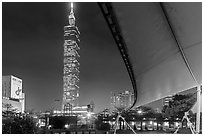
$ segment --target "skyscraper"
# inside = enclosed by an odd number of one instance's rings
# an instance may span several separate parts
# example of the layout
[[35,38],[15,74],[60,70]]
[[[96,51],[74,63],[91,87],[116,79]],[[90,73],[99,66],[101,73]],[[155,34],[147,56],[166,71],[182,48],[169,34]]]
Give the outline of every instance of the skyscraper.
[[62,110],[66,112],[68,111],[66,110],[72,110],[72,107],[77,106],[78,106],[79,90],[79,61],[78,61],[80,56],[78,52],[79,52],[80,48],[79,47],[79,41],[80,43],[79,37],[80,33],[76,25],[75,24],[75,18],[73,8],[73,3],[71,3],[71,9],[70,13],[68,17],[68,22],[69,20],[68,26],[64,26],[64,65],[63,74],[64,72],[63,79],[63,91]]
[[125,92],[121,92],[117,94],[115,92],[111,92],[110,109],[114,111],[116,108],[116,107],[120,108],[118,107],[123,108],[121,107],[126,108],[127,108],[131,106],[133,104],[134,98],[134,94],[132,92],[128,91],[123,91]]

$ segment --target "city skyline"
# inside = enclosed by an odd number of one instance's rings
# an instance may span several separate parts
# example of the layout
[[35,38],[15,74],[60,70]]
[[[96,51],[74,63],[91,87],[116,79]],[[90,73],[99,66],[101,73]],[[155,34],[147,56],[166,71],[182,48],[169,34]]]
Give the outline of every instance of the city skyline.
[[[2,75],[13,75],[20,78],[24,81],[23,90],[26,94],[26,109],[44,110],[54,108],[59,108],[60,110],[63,90],[63,82],[62,78],[63,72],[63,27],[68,23],[69,3],[3,3],[2,21],[3,36],[2,40],[3,44],[2,49]],[[79,104],[88,104],[92,99],[95,104],[95,112],[98,112],[110,106],[110,91],[132,90],[132,88],[127,72],[115,43],[99,8],[97,3],[75,3],[75,16],[77,20],[76,24],[79,28],[81,33],[80,52],[80,79]],[[56,102],[55,100],[60,100],[60,102]]]
[[66,1],[62,2],[2,2],[2,134],[9,134],[171,134],[202,134],[202,28],[202,2],[196,2],[77,2]]

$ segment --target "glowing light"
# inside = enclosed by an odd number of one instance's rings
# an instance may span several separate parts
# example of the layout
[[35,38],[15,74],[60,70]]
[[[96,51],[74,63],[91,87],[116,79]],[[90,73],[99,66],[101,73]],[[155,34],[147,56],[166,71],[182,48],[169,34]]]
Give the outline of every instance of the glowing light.
[[150,125],[154,124],[153,123],[153,121],[150,121]]
[[53,126],[49,125],[48,128],[49,129]]
[[138,114],[142,114],[142,110],[138,110]]
[[179,123],[177,122],[175,122],[175,126],[178,127]]
[[70,126],[67,124],[65,124],[65,128],[68,128]]
[[131,122],[132,127],[135,123],[136,122]]
[[169,124],[169,122],[164,122],[164,126],[168,126]]
[[91,118],[91,113],[89,111],[87,114],[88,119],[90,116]]
[[71,9],[73,9],[73,2],[71,2]]

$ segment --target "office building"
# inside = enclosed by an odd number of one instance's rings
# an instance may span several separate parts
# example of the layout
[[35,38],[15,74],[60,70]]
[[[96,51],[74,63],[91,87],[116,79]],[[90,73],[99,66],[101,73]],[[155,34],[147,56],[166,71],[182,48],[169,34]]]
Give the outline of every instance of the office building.
[[115,92],[111,92],[111,101],[110,105],[111,103],[110,107],[111,106],[110,108],[112,111],[115,110],[120,107],[121,108],[127,108],[131,106],[132,106],[132,105],[134,101],[134,94],[132,92],[128,91],[124,91],[124,92],[117,93]]
[[68,17],[69,24],[67,25],[69,26],[64,26],[64,57],[63,82],[63,93],[62,106],[62,110],[65,112],[69,112],[71,111],[73,107],[78,106],[79,90],[79,56],[80,58],[78,51],[79,53],[79,41],[80,43],[79,37],[80,33],[76,25],[75,24],[75,18],[73,8],[73,3],[71,3],[71,11]]
[[16,77],[11,75],[7,76],[2,76],[2,104],[3,110],[7,110],[9,105],[11,105],[9,108],[16,109],[16,112],[22,112],[22,114],[25,110],[25,94],[22,89],[22,79]]

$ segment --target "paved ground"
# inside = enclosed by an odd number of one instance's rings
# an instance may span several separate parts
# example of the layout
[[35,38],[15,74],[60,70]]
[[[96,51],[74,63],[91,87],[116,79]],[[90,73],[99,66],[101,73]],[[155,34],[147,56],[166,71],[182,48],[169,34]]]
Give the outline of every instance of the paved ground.
[[[113,131],[108,131],[110,132],[104,131],[95,130],[97,131],[93,130],[94,131],[77,131],[79,132],[69,131],[68,133],[64,131],[59,132],[61,131],[60,130],[58,131],[56,130],[53,132],[52,133],[56,134],[54,133],[59,134],[67,134],[65,133],[69,134],[67,133],[72,134],[77,134],[75,133],[80,134],[112,134],[115,132]],[[137,134],[170,134],[174,132],[172,131],[171,133],[170,131],[166,132],[162,130],[159,130],[155,131],[136,131]],[[117,129],[116,134],[135,134],[130,130],[118,130]],[[190,130],[191,129],[180,129],[178,132],[178,134],[192,134]],[[49,134],[47,133],[51,134],[51,132],[45,132],[43,133],[46,133]],[[43,132],[39,132],[42,134]]]
[[[166,134],[166,132],[162,131],[136,131],[137,134]],[[118,130],[117,129],[116,134],[135,134],[130,130]],[[96,134],[112,134],[115,132],[111,131],[107,132],[105,131],[96,131]]]
[[[158,130],[156,131],[136,131],[137,134],[171,134],[175,131],[169,132],[171,131],[166,132],[162,130]],[[130,130],[118,130],[117,129],[116,134],[135,134]],[[192,134],[190,130],[191,129],[182,129],[178,131],[178,134]],[[96,131],[96,134],[112,134],[115,132],[112,131],[108,132],[102,131]]]

